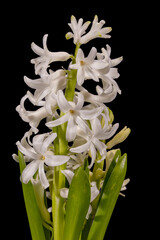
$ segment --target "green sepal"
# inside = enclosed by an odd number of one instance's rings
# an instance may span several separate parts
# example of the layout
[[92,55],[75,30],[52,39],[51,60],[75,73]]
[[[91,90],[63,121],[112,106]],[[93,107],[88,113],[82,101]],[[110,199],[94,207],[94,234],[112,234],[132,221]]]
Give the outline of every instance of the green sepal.
[[92,240],[94,239],[103,240],[107,227],[113,211],[120,192],[125,176],[127,167],[127,154],[124,154],[122,157],[118,158],[117,162],[115,166],[111,172],[109,177],[106,183],[99,201],[98,207],[91,227],[89,233],[87,240]]
[[90,186],[89,179],[85,171],[82,167],[80,167],[73,177],[69,190],[69,193],[67,202],[66,207],[66,216],[65,223],[63,240],[79,240],[80,235],[84,224],[89,207],[90,201]]
[[[45,236],[43,227],[42,222],[41,216],[38,208],[35,196],[33,187],[31,181],[30,181],[26,184],[25,185],[22,181],[22,185],[24,200],[27,214],[30,228],[32,239],[33,240],[45,240]],[[23,171],[26,166],[23,155],[19,150],[18,153],[19,160],[20,170],[21,175]]]

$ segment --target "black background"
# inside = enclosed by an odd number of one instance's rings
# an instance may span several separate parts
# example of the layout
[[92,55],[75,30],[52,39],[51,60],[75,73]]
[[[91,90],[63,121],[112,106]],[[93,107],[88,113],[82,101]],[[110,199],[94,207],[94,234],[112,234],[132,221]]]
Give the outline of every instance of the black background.
[[29,61],[35,56],[30,47],[31,42],[35,42],[38,46],[42,46],[42,38],[45,33],[49,34],[48,41],[48,47],[50,51],[65,51],[70,53],[74,53],[74,45],[71,40],[67,41],[64,36],[70,29],[68,25],[72,13],[78,20],[81,16],[85,21],[93,19],[95,14],[106,21],[106,26],[112,26],[111,39],[98,39],[94,40],[82,47],[86,56],[93,45],[99,50],[108,43],[112,49],[111,58],[123,56],[123,62],[118,66],[120,77],[117,81],[122,91],[122,95],[118,95],[116,99],[107,105],[112,109],[115,116],[115,122],[119,122],[121,130],[124,126],[130,127],[132,131],[128,139],[121,146],[122,153],[128,152],[128,166],[127,175],[131,180],[128,186],[125,199],[120,196],[118,200],[106,233],[106,239],[110,240],[119,239],[141,239],[150,234],[153,238],[154,233],[151,226],[153,222],[151,214],[153,212],[153,204],[152,200],[155,200],[156,194],[152,188],[156,181],[153,175],[152,165],[155,169],[156,163],[153,154],[156,145],[152,148],[153,138],[149,135],[158,131],[155,124],[156,114],[154,106],[158,107],[158,100],[153,102],[155,95],[155,90],[158,85],[158,79],[154,78],[155,64],[155,58],[151,55],[156,52],[155,47],[158,29],[156,26],[156,6],[153,4],[143,4],[137,1],[128,1],[128,3],[109,2],[100,2],[98,7],[86,3],[78,2],[69,7],[68,3],[58,3],[51,1],[40,2],[35,5],[26,1],[26,3],[7,5],[3,7],[4,13],[1,22],[2,26],[1,31],[2,35],[1,40],[2,63],[1,100],[1,119],[2,123],[1,133],[3,145],[1,151],[2,160],[1,165],[1,184],[2,188],[1,193],[1,211],[5,213],[2,219],[5,239],[11,238],[28,240],[31,239],[23,201],[21,186],[19,179],[19,171],[18,164],[12,160],[11,154],[17,151],[15,144],[16,141],[21,139],[23,135],[29,128],[28,124],[22,121],[15,110],[21,99],[29,88],[25,84],[23,80],[24,75],[34,79],[35,78],[33,65]]

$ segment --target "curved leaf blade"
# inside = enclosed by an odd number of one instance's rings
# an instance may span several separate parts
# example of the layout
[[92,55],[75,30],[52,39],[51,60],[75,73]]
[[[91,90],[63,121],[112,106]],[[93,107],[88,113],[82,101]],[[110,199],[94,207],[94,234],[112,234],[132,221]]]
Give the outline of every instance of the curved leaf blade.
[[75,174],[73,178],[70,186],[68,198],[66,208],[66,218],[64,230],[64,240],[79,240],[80,234],[82,230],[83,226],[88,210],[90,202],[90,185],[88,177],[84,169],[83,168],[79,168],[77,172]]
[[[31,182],[28,182],[28,184],[24,184],[22,181],[22,186],[24,199],[29,223],[31,234],[32,236],[32,240],[45,240],[45,236],[44,232],[41,218],[39,210],[37,204],[35,196],[33,187]],[[19,150],[18,152],[20,168],[20,171],[21,175],[25,167],[26,166],[23,155]]]
[[127,155],[125,154],[120,158],[119,158],[117,163],[112,172],[104,188],[104,190],[97,209],[95,217],[90,230],[89,233],[87,240],[91,240],[95,239],[99,240],[103,240],[108,224],[115,206],[117,200],[125,177],[127,166]]

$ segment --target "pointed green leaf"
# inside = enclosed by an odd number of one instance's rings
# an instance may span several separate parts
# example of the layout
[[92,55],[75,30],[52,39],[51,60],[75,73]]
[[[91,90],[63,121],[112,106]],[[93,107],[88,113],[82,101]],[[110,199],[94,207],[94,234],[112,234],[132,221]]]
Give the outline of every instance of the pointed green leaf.
[[110,176],[113,170],[116,165],[116,162],[117,164],[119,158],[121,157],[121,153],[120,149],[118,149],[115,154],[113,159],[111,163],[104,179],[104,181],[101,191],[99,198],[98,200],[97,198],[97,206],[93,207],[93,204],[92,207],[92,214],[91,214],[89,219],[87,221],[84,227],[82,234],[82,239],[85,240],[87,239],[89,233],[93,220],[95,214],[98,207],[98,205],[103,194],[105,187]]
[[[22,183],[23,194],[26,208],[27,214],[31,232],[32,238],[32,240],[45,240],[45,237],[42,222],[39,210],[37,204],[35,196],[33,187],[31,182],[30,182],[27,184]],[[26,165],[24,159],[23,155],[19,150],[18,154],[19,158],[20,169],[21,175]]]
[[77,172],[75,174],[72,180],[69,190],[69,194],[66,207],[66,220],[64,230],[64,236],[63,240],[79,240],[80,234],[82,230],[85,219],[89,208],[90,200],[90,185],[88,177],[84,169],[83,168],[79,168]]
[[111,174],[118,161],[121,156],[121,152],[119,148],[116,152],[112,161],[106,174],[103,185],[101,192],[101,194],[99,200],[99,202],[103,194],[104,189]]
[[95,239],[99,240],[103,240],[108,224],[114,208],[119,195],[119,193],[125,177],[127,166],[127,156],[125,153],[123,156],[118,159],[118,161],[110,175],[108,180],[104,188],[103,193],[99,202],[99,203],[94,220],[91,227],[87,240],[91,240]]

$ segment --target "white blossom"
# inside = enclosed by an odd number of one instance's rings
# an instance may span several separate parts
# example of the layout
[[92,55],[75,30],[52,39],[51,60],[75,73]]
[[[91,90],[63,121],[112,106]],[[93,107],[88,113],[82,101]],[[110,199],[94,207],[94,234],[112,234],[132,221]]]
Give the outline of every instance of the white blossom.
[[47,40],[48,34],[45,34],[43,38],[43,49],[38,46],[34,43],[31,44],[31,47],[34,52],[38,55],[40,56],[36,58],[31,60],[31,63],[35,64],[35,73],[41,76],[42,76],[47,73],[46,72],[46,71],[49,66],[50,63],[58,61],[65,61],[67,60],[72,56],[66,52],[50,52],[47,47]]
[[[21,140],[16,143],[19,150],[23,155],[26,166],[21,175],[21,181],[26,184],[31,180],[34,185],[37,181],[45,189],[49,187],[54,182],[56,188],[57,183],[53,181],[54,177],[55,171],[61,171],[60,178],[63,173],[70,185],[74,176],[75,172],[79,167],[84,167],[87,158],[89,163],[89,177],[91,196],[90,203],[95,200],[99,193],[104,180],[99,178],[108,170],[116,151],[111,148],[126,139],[130,132],[130,129],[126,127],[114,136],[119,126],[119,123],[113,124],[113,114],[104,103],[108,103],[114,100],[118,93],[121,94],[121,90],[116,81],[119,76],[117,65],[123,60],[122,56],[111,60],[111,48],[108,44],[98,52],[93,46],[86,57],[80,45],[85,44],[91,40],[97,38],[111,38],[108,34],[112,29],[104,26],[105,20],[99,20],[96,14],[91,24],[90,20],[85,23],[81,17],[78,21],[74,16],[71,16],[71,22],[68,24],[72,31],[65,34],[67,39],[73,38],[73,41],[76,46],[74,56],[66,52],[52,52],[48,50],[47,43],[48,34],[43,35],[43,47],[41,48],[34,43],[30,44],[32,49],[38,56],[30,61],[34,64],[35,74],[39,75],[35,80],[24,76],[24,81],[31,89],[22,98],[16,109],[23,121],[27,122],[31,128],[26,132]],[[67,61],[69,58],[73,61],[68,63],[68,68],[62,68],[53,71],[50,67],[51,63],[58,61]],[[96,82],[95,93],[91,93],[89,88],[84,88],[86,80],[92,80]],[[59,192],[61,197],[68,199],[69,190],[63,183]],[[53,130],[49,133],[37,134],[42,123],[44,123],[42,120],[46,120],[44,125]],[[103,161],[106,161],[105,167],[96,171],[97,177],[94,173],[95,169],[94,164]],[[32,103],[36,110],[26,110],[26,106],[28,100]],[[125,179],[123,183],[121,191],[125,190],[129,179]],[[65,150],[65,155],[55,155],[55,151],[61,153],[60,149]],[[90,204],[86,218],[87,220],[92,210],[92,206]],[[14,161],[20,162],[18,156],[13,154]],[[69,101],[69,92],[73,97],[73,101]],[[52,200],[52,192],[47,194]],[[58,167],[64,164],[66,169]],[[96,184],[97,179],[100,179],[99,184]],[[108,148],[112,150],[108,152]],[[125,196],[121,192],[120,195]],[[36,135],[32,136],[33,132]],[[93,166],[93,173],[91,170]],[[48,189],[54,191],[53,189]]]
[[27,111],[25,108],[24,103],[27,98],[28,100],[28,94],[27,94],[23,97],[22,98],[20,102],[20,106],[19,104],[16,108],[16,110],[19,114],[23,121],[28,122],[30,126],[31,126],[33,131],[36,133],[38,132],[38,128],[37,128],[41,120],[45,118],[49,115],[45,108],[46,107],[42,107],[35,111]]
[[103,128],[100,121],[98,118],[96,118],[90,121],[91,123],[91,130],[88,125],[88,124],[83,121],[78,117],[77,118],[77,122],[80,129],[78,133],[78,135],[86,140],[86,143],[83,144],[79,146],[73,147],[69,150],[72,152],[77,153],[81,153],[86,151],[90,151],[92,159],[91,163],[90,163],[89,167],[90,169],[93,165],[95,161],[97,152],[96,150],[98,150],[101,156],[101,159],[98,161],[102,161],[105,158],[107,154],[106,150],[107,146],[100,140],[103,140],[108,139],[114,135],[119,126],[119,123],[115,124],[112,126],[105,122],[105,124]]
[[[28,143],[23,139],[20,143],[19,140],[16,144],[19,150],[22,152],[29,163],[25,168],[22,173],[22,181],[26,184],[29,182],[37,171],[38,170],[40,181],[43,187],[46,188],[50,185],[45,174],[45,172],[44,168],[45,164],[51,167],[59,166],[65,163],[69,160],[69,156],[59,155],[54,155],[54,152],[49,148],[52,143],[57,136],[56,132],[51,134],[44,133],[46,134],[41,134],[34,136],[32,141],[32,145]],[[24,135],[26,138],[28,133]]]
[[89,21],[88,21],[83,24],[83,19],[79,19],[78,23],[76,19],[73,15],[71,18],[71,23],[69,23],[69,25],[73,33],[69,32],[66,34],[66,38],[68,39],[73,38],[74,40],[74,44],[78,44],[80,45],[85,44],[91,40],[97,38],[110,38],[110,35],[107,34],[112,30],[111,27],[106,27],[102,28],[105,23],[104,19],[99,22],[98,21],[98,17],[96,14],[95,16],[90,30],[87,34],[85,30],[87,29],[90,23]]
[[88,79],[92,79],[97,82],[99,81],[99,76],[98,78],[97,70],[102,69],[103,69],[106,67],[106,63],[100,60],[95,60],[96,54],[97,56],[97,51],[95,47],[93,47],[90,52],[88,56],[88,57],[85,58],[84,54],[81,48],[78,49],[77,57],[76,58],[76,62],[75,64],[71,64],[70,67],[72,69],[77,69],[77,82],[80,86],[83,84],[84,80]]
[[88,27],[90,23],[90,21],[88,21],[83,24],[83,20],[81,17],[78,21],[78,23],[76,19],[72,14],[71,19],[71,23],[68,24],[70,27],[72,31],[73,32],[68,32],[66,35],[66,39],[68,39],[73,38],[74,40],[74,44],[80,43],[81,36],[85,34],[86,31],[85,31]]
[[32,88],[35,89],[34,95],[29,92],[28,93],[29,100],[35,105],[39,106],[41,105],[45,106],[46,109],[49,114],[53,114],[53,110],[56,105],[56,102],[52,95],[54,93],[56,94],[59,89],[64,89],[66,85],[67,79],[65,70],[60,69],[54,72],[53,71],[46,75],[38,79],[34,80],[29,79],[28,77],[24,77],[24,80],[27,85]]
[[75,102],[67,101],[62,90],[60,90],[57,92],[57,96],[55,96],[57,100],[58,105],[61,111],[65,114],[59,118],[50,122],[48,122],[47,121],[46,126],[50,127],[54,127],[62,124],[66,122],[68,122],[66,132],[66,137],[67,141],[72,141],[75,139],[77,131],[77,118],[79,117],[84,120],[90,120],[100,115],[103,110],[103,108],[102,106],[89,110],[88,108],[87,110],[82,108],[84,103],[84,99],[82,94],[78,92],[76,94],[75,98]]
[[77,153],[79,154],[71,155],[70,154],[70,159],[67,163],[67,169],[71,169],[75,170],[81,166],[85,165],[84,164],[85,157],[86,158],[88,158],[88,154],[84,153],[80,154],[82,153]]
[[119,76],[118,69],[114,67],[117,65],[123,60],[123,57],[121,57],[113,59],[110,58],[111,50],[111,48],[107,43],[106,48],[102,48],[102,53],[97,53],[97,58],[102,61],[105,62],[106,62],[106,68],[99,70],[98,69],[99,74],[99,78],[103,79],[102,80],[103,88],[99,88],[101,87],[97,86],[97,91],[99,95],[103,93],[107,94],[111,92],[114,86],[119,94],[121,94],[121,91],[118,85],[114,79],[117,79]]

